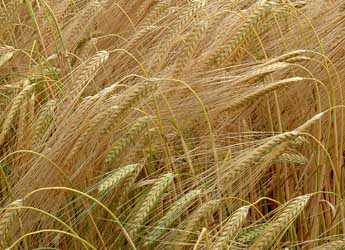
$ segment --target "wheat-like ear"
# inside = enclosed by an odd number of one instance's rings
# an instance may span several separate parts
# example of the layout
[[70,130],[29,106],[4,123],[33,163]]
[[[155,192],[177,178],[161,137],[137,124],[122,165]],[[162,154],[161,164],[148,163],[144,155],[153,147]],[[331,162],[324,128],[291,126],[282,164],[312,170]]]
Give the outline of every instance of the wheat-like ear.
[[[25,138],[25,129],[27,118],[27,104],[29,100],[29,98],[27,97],[25,97],[22,103],[19,108],[16,134],[17,146],[17,150],[19,150],[23,148],[22,145],[24,144]],[[25,88],[29,83],[30,82],[25,82],[26,86],[22,86]]]
[[220,47],[207,59],[206,64],[209,65],[215,64],[220,67],[226,59],[237,49],[238,49],[241,44],[245,43],[248,38],[248,36],[252,31],[253,28],[258,25],[263,23],[266,18],[271,12],[274,6],[278,4],[276,0],[263,0],[260,4],[249,17],[246,21],[234,36],[231,41]]
[[308,129],[314,124],[322,118],[325,113],[328,113],[326,112],[322,112],[320,113],[319,113],[315,115],[304,123],[297,128],[296,127],[295,131],[302,132],[303,132]]
[[334,240],[336,241],[332,241],[328,243],[327,243],[315,248],[312,248],[312,250],[341,250],[345,249],[345,240]]
[[138,138],[138,137],[147,126],[152,119],[152,117],[143,117],[136,120],[136,121],[122,137],[118,140],[117,140],[115,144],[107,155],[105,159],[105,163],[110,164],[119,157],[122,152],[136,139]]
[[202,220],[206,219],[213,214],[218,210],[221,203],[221,201],[219,200],[212,200],[203,204],[192,213],[186,220],[186,224],[183,230],[185,232],[182,237],[180,241],[183,242],[187,241],[189,238],[190,232],[193,232],[202,227]]
[[33,144],[35,148],[40,144],[41,140],[41,139],[46,131],[46,130],[53,120],[55,115],[54,110],[56,106],[57,102],[56,100],[49,100],[44,106],[37,119],[34,123],[34,127]]
[[287,153],[283,153],[283,154],[279,156],[277,160],[281,162],[289,163],[294,164],[304,165],[308,163],[308,159],[303,155],[298,153],[293,153],[289,152]]
[[305,79],[301,77],[293,77],[291,78],[290,78],[271,83],[268,84],[263,86],[263,87],[256,90],[252,92],[239,97],[230,103],[227,109],[233,111],[237,110],[244,107],[249,104],[254,102],[255,101],[260,97],[272,91],[288,86],[290,84],[303,81]]
[[67,45],[70,52],[74,52],[78,45],[84,38],[86,34],[87,30],[87,29],[94,21],[97,16],[97,15],[102,9],[104,5],[104,3],[108,0],[91,0],[87,5],[82,11],[79,15],[76,16],[73,23],[72,22],[72,26],[68,32],[65,36],[66,40],[65,44]]
[[84,44],[81,48],[79,52],[80,56],[79,57],[83,60],[87,59],[90,56],[92,52],[96,47],[98,40],[97,38],[92,38]]
[[155,69],[159,70],[162,66],[164,63],[166,56],[167,58],[167,53],[178,36],[183,30],[188,23],[189,23],[192,18],[200,12],[205,5],[205,0],[201,0],[199,1],[195,1],[188,6],[183,12],[178,21],[177,24],[172,31],[167,34],[167,41],[162,42],[157,50],[157,52],[155,55],[155,60],[153,64],[152,68]]
[[121,205],[126,204],[126,203],[128,199],[128,195],[134,186],[135,182],[139,175],[144,165],[145,164],[140,164],[140,166],[133,171],[128,177],[124,179],[121,190],[119,190],[118,202],[119,206],[117,208],[116,212],[120,212],[124,206]]
[[71,161],[75,155],[82,147],[87,139],[92,133],[96,131],[96,129],[100,124],[100,123],[104,121],[114,113],[118,112],[119,108],[119,106],[113,106],[111,107],[105,111],[97,115],[92,119],[91,120],[84,132],[82,133],[73,146],[72,150],[71,150],[66,158],[67,162]]
[[157,27],[155,26],[149,25],[144,27],[138,31],[137,32],[130,40],[127,45],[127,50],[130,50],[134,48],[139,46],[140,44],[140,40],[144,38],[146,36],[153,31],[157,29]]
[[217,238],[217,241],[215,242],[214,249],[217,250],[223,250],[228,249],[232,239],[233,239],[236,234],[243,224],[248,214],[250,207],[251,206],[244,206],[235,211],[234,213],[222,228],[222,232],[220,234]]
[[111,188],[115,188],[126,178],[134,172],[139,168],[141,168],[141,164],[132,164],[124,167],[122,167],[111,172],[108,175],[105,179],[101,181],[98,187],[98,192],[104,192],[110,189]]
[[161,18],[159,17],[168,9],[171,4],[172,0],[159,0],[159,1],[152,9],[145,18],[142,23],[142,26],[147,26],[151,25]]
[[[145,14],[150,12],[149,10],[152,5],[155,4],[155,0],[147,0],[145,1],[141,4],[139,9],[137,10],[136,14],[136,18],[140,18],[144,16]],[[133,1],[134,3],[134,0]]]
[[260,236],[267,226],[269,224],[264,223],[262,224],[260,224],[246,228],[243,231],[239,233],[235,240],[237,242],[244,244],[251,244]]
[[80,91],[82,91],[85,87],[87,82],[91,81],[97,72],[104,64],[108,59],[109,57],[109,52],[103,50],[98,52],[91,58],[86,62],[83,64],[79,70],[77,70],[76,76],[72,76],[72,81],[73,79],[72,85],[68,94],[71,98],[75,98],[79,96],[81,94]]
[[109,134],[113,129],[113,128],[117,126],[120,119],[125,116],[130,109],[134,107],[158,88],[158,84],[154,82],[149,81],[145,81],[136,85],[127,92],[129,93],[125,93],[123,99],[116,109],[113,109],[104,123],[100,129],[100,134],[103,135]]
[[[14,219],[17,212],[15,209],[7,209],[1,214],[0,215],[0,245],[1,249],[5,249],[6,239],[8,235],[7,236],[10,227],[13,222],[13,218]],[[22,200],[16,200],[8,205],[7,208],[12,208],[19,207],[23,205]]]
[[13,47],[9,46],[4,46],[0,47],[0,67],[1,67],[9,61],[13,56],[15,52],[15,49]]
[[281,211],[276,215],[274,219],[268,226],[264,231],[260,237],[250,246],[249,250],[263,250],[267,249],[274,244],[283,233],[287,230],[289,226],[297,217],[303,210],[307,204],[310,199],[312,195],[308,194],[306,195],[300,196],[286,203],[286,205],[281,208]]
[[290,66],[290,64],[285,62],[276,62],[272,63],[266,63],[255,68],[255,69],[244,75],[239,76],[239,79],[234,81],[234,84],[244,83],[249,84],[254,83],[261,79],[267,75],[276,71],[278,71],[286,69]]
[[131,218],[129,219],[128,224],[130,225],[130,229],[129,232],[132,237],[135,237],[135,235],[143,224],[152,211],[161,200],[161,198],[166,189],[168,188],[173,181],[174,175],[169,173],[169,174],[164,175],[157,180],[155,182],[153,186],[147,194],[145,198],[141,204],[139,210],[133,214]]
[[175,74],[179,74],[181,71],[187,64],[190,60],[196,48],[204,33],[206,32],[207,28],[207,21],[202,21],[193,27],[193,28],[186,39],[185,44],[181,53],[178,57],[176,62],[175,71],[174,69]]
[[[260,162],[265,157],[270,153],[273,161],[277,157],[288,147],[287,143],[295,139],[299,134],[293,131],[294,132],[288,132],[277,135],[269,138],[267,142],[257,148],[251,149],[248,153],[244,153],[242,157],[241,155],[238,160],[234,161],[231,165],[230,168],[226,168],[226,165],[224,165],[224,177],[223,175],[224,191],[228,190],[225,187],[230,184],[237,180],[239,176],[247,170],[252,164]],[[279,149],[278,152],[274,152],[274,155],[271,151],[275,148]],[[226,160],[223,164],[227,164]]]
[[166,231],[174,222],[197,197],[201,194],[201,190],[193,190],[186,194],[178,200],[169,208],[167,212],[157,223],[154,228],[148,235],[148,241],[146,241],[144,245],[148,247],[152,245],[155,241],[159,240],[164,234]]
[[2,128],[0,136],[0,146],[3,145],[4,141],[12,122],[18,111],[23,101],[34,89],[36,85],[35,84],[31,84],[30,85],[29,80],[25,80],[23,85],[25,86],[21,92],[15,97],[13,101],[10,109],[7,115],[6,116],[4,121],[2,125]]
[[297,57],[305,56],[308,52],[307,50],[295,50],[283,54],[277,57],[271,59],[266,62],[265,64],[271,64],[279,62],[289,62],[289,60],[292,60]]

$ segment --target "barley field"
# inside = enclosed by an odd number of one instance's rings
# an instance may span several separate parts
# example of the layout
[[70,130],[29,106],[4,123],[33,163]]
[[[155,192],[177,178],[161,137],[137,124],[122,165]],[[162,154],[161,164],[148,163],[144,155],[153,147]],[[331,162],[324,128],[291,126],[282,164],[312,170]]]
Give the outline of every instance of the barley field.
[[341,0],[1,0],[0,5],[0,250],[209,250],[308,250],[345,249],[345,2]]

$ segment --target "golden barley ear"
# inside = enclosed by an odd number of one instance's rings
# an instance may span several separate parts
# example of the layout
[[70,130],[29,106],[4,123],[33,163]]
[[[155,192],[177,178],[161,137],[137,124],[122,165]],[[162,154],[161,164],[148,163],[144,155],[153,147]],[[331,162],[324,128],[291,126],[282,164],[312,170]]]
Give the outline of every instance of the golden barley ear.
[[43,138],[49,127],[54,120],[55,118],[55,114],[54,110],[55,110],[57,104],[57,100],[50,100],[43,106],[42,110],[39,114],[38,118],[36,120],[33,125],[34,128],[33,143],[34,148],[38,148],[41,143],[42,143],[41,139]]
[[0,67],[1,67],[7,63],[13,56],[15,52],[15,49],[13,47],[9,46],[4,46],[0,47]]
[[5,249],[6,245],[6,242],[8,235],[9,230],[16,216],[17,212],[18,211],[13,208],[19,207],[24,205],[23,204],[22,200],[16,200],[8,205],[6,208],[8,208],[1,214],[0,215],[0,245],[1,249]]
[[341,250],[345,248],[345,240],[336,240],[332,241],[329,241],[331,242],[327,243],[315,248],[312,248],[312,250]]
[[186,39],[184,47],[177,59],[174,71],[174,75],[178,75],[188,63],[192,57],[194,52],[196,49],[202,37],[205,33],[207,29],[208,24],[207,21],[201,21],[193,27],[192,31],[189,33],[187,38]]
[[259,238],[250,246],[249,250],[262,250],[269,249],[273,245],[279,241],[283,234],[294,221],[297,217],[303,210],[307,204],[310,199],[312,195],[308,194],[306,195],[300,196],[288,202],[284,205],[282,207],[278,213],[265,229]]
[[252,14],[248,18],[231,40],[214,51],[214,53],[207,59],[206,64],[210,66],[214,65],[221,66],[227,58],[233,54],[242,44],[246,42],[255,27],[265,22],[266,18],[271,14],[272,10],[275,6],[279,4],[279,0],[264,0],[255,6]]
[[110,133],[118,124],[121,119],[127,115],[128,111],[139,104],[139,103],[152,94],[157,90],[159,86],[156,82],[148,81],[144,81],[136,85],[123,94],[121,101],[118,105],[111,110],[109,110],[107,116],[109,117],[105,121],[100,128],[100,134],[104,136]]
[[70,28],[67,30],[65,35],[66,39],[65,43],[67,47],[68,51],[73,53],[76,49],[81,41],[84,39],[89,27],[93,24],[95,19],[97,16],[102,10],[107,0],[91,0],[82,11],[79,15],[75,16]]
[[[294,132],[286,132],[269,138],[267,142],[260,146],[252,150],[248,153],[244,153],[244,155],[240,156],[238,160],[232,162],[231,166],[228,168],[224,165],[224,175],[223,177],[224,187],[235,180],[253,164],[259,162],[267,156],[272,157],[279,157],[280,154],[283,153],[282,150],[286,150],[286,147],[288,147],[288,143],[298,137],[298,133]],[[271,150],[279,148],[279,153],[273,155]],[[224,162],[227,164],[227,161]],[[282,148],[278,147],[282,146]]]
[[243,224],[248,214],[250,207],[251,206],[245,206],[236,210],[225,224],[221,230],[221,232],[216,241],[214,245],[214,249],[217,250],[223,250],[231,248],[231,241],[235,236],[238,232]]
[[15,97],[11,105],[9,112],[7,113],[5,118],[2,124],[2,129],[0,135],[0,146],[4,144],[7,133],[8,133],[12,123],[14,119],[18,112],[21,105],[27,96],[34,91],[36,84],[30,84],[30,80],[24,80],[24,84],[23,85],[25,86],[21,92]]
[[195,232],[196,230],[201,229],[203,220],[206,220],[216,212],[219,208],[221,204],[221,200],[211,200],[199,206],[184,222],[183,233],[181,239],[180,237],[179,242],[185,242],[191,239],[192,235],[190,235],[191,232]]
[[72,82],[70,86],[66,86],[66,90],[65,90],[68,94],[67,98],[70,100],[66,105],[68,108],[68,104],[69,104],[81,95],[83,90],[85,89],[87,85],[95,76],[98,71],[105,63],[108,60],[109,56],[109,52],[103,50],[98,52],[91,58],[79,67],[79,68],[76,73],[76,75],[72,75]]

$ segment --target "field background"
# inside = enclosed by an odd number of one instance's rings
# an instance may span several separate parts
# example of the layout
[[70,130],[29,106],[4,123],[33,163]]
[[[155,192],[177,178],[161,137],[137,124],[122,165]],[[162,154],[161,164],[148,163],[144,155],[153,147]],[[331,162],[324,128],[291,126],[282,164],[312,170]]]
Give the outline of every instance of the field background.
[[345,123],[344,102],[345,60],[345,2],[340,0],[44,0],[2,0],[0,4],[0,249],[50,250],[57,249],[150,249],[184,250],[345,249],[344,163],[345,159],[344,134]]

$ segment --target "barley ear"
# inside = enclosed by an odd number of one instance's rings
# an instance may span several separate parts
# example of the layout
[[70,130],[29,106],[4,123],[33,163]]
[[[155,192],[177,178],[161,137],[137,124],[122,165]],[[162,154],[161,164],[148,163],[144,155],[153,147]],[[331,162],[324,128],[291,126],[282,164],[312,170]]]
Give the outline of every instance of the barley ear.
[[312,196],[308,194],[303,196],[300,196],[288,202],[282,207],[280,212],[276,215],[274,219],[268,226],[264,231],[260,237],[250,246],[249,250],[265,250],[270,248],[282,235],[288,228],[289,226],[297,217],[303,210]]
[[4,249],[5,247],[6,241],[11,224],[12,224],[16,214],[17,214],[17,211],[14,209],[10,209],[12,208],[14,208],[22,206],[23,204],[22,200],[16,200],[8,205],[7,208],[9,208],[9,209],[5,210],[1,215],[0,213],[0,245],[1,249]]
[[148,247],[155,243],[155,241],[159,240],[173,223],[196,198],[201,194],[201,190],[193,190],[186,194],[178,200],[170,207],[165,215],[158,221],[153,230],[149,233],[148,237],[149,241],[146,241],[144,245]]
[[133,214],[128,223],[129,224],[131,225],[129,233],[134,237],[137,232],[143,224],[146,219],[152,211],[160,201],[163,194],[168,187],[169,187],[173,180],[174,176],[173,174],[166,174],[161,177],[155,182],[153,186],[150,190],[141,204],[139,210]]
[[136,121],[125,134],[126,135],[122,136],[119,140],[117,140],[112,148],[105,158],[105,162],[106,164],[110,164],[114,162],[120,155],[123,151],[127,149],[127,147],[135,141],[146,127],[149,123],[151,121],[152,117],[143,117],[136,120]]
[[2,129],[0,135],[0,146],[4,144],[5,140],[5,138],[10,128],[12,122],[17,113],[18,112],[21,105],[25,98],[34,90],[35,84],[29,84],[29,80],[25,80],[24,86],[25,86],[21,92],[15,97],[13,101],[10,109],[7,115],[6,116],[4,121],[2,125]]
[[99,183],[98,190],[98,192],[105,192],[111,188],[115,188],[126,178],[143,165],[140,164],[133,164],[122,167],[113,171],[109,173],[107,177]]
[[231,245],[231,241],[235,236],[236,235],[243,224],[246,217],[247,217],[250,207],[251,206],[243,206],[235,211],[228,221],[225,224],[222,229],[222,231],[218,237],[214,247],[215,250],[224,250],[229,248],[229,245]]

